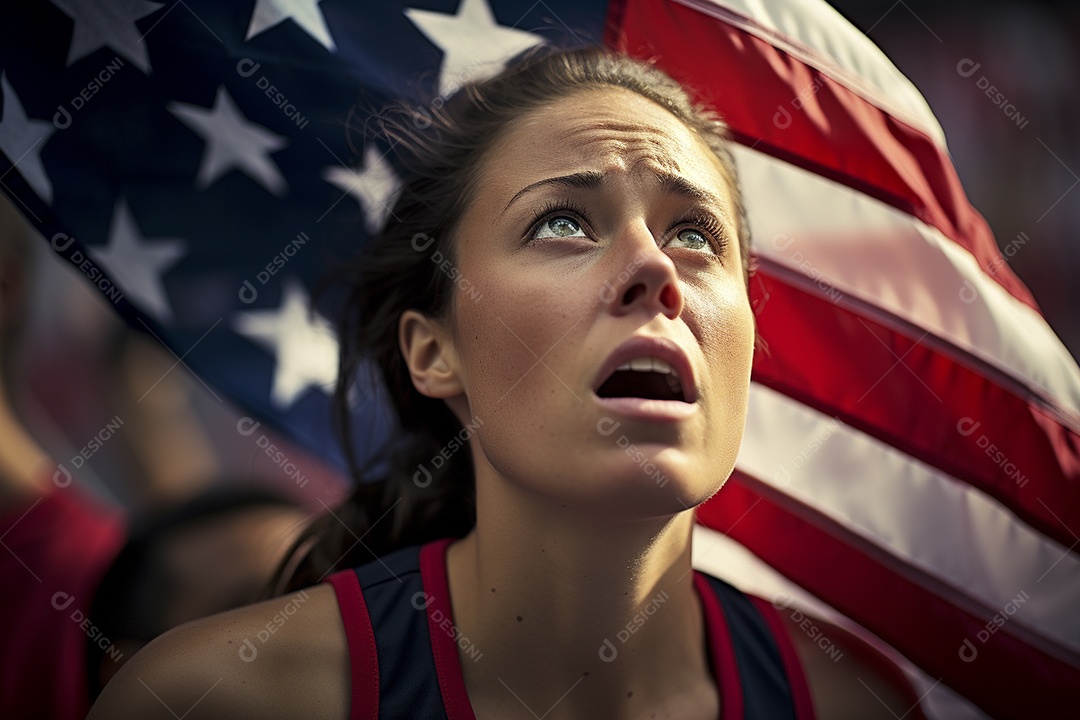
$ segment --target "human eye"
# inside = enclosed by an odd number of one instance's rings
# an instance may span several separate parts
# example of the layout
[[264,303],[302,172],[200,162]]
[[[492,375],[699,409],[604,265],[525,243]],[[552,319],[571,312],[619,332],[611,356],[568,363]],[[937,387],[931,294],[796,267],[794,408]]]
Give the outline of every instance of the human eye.
[[674,234],[668,242],[666,247],[681,247],[696,250],[710,250],[717,255],[721,255],[724,251],[727,241],[723,225],[713,216],[703,213],[684,220],[677,224]]
[[540,222],[533,234],[534,239],[578,237],[586,237],[581,225],[574,218],[564,215],[556,215]]
[[561,201],[547,204],[539,209],[532,219],[525,237],[525,241],[571,238],[589,238],[586,231],[587,223],[584,219],[585,214],[583,209],[569,202]]
[[676,242],[681,242],[683,247],[687,247],[691,249],[701,249],[709,246],[709,241],[701,231],[693,228],[683,228],[677,232],[673,240],[669,244]]

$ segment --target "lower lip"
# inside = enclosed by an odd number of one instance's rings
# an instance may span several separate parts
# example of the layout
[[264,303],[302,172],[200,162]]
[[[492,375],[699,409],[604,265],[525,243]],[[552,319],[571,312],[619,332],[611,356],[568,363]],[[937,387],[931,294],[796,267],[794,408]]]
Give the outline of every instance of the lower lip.
[[675,422],[689,418],[697,412],[698,408],[696,403],[691,403],[629,397],[602,398],[593,394],[597,402],[606,411],[619,414],[629,418],[649,421],[666,422]]

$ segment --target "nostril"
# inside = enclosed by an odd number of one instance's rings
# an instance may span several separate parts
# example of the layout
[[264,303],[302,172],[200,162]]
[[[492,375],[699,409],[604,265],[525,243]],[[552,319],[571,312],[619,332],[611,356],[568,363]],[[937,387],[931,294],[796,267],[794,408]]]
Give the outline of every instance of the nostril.
[[628,305],[632,303],[645,292],[645,288],[642,284],[638,283],[627,290],[623,297],[623,304]]
[[662,288],[661,295],[661,302],[665,307],[674,308],[678,306],[679,302],[675,286],[667,284]]

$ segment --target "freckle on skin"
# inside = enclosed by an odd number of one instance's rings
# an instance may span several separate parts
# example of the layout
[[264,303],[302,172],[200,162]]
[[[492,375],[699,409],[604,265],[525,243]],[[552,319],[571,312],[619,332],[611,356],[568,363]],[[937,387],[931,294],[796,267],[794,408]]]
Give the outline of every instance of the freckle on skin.
[[627,695],[628,698],[632,697],[633,693],[633,691],[629,691]]
[[519,616],[516,616],[517,621],[520,622],[524,619],[523,618],[521,615],[517,615]]

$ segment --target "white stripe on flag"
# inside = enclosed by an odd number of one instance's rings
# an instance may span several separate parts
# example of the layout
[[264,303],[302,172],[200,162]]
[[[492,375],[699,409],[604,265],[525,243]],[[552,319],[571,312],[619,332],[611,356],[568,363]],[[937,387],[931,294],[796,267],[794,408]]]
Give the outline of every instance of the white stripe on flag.
[[945,599],[964,608],[965,597],[976,600],[983,608],[965,608],[977,615],[994,614],[1023,592],[1030,596],[1011,619],[1012,628],[1021,625],[1075,653],[1080,651],[1080,616],[1070,602],[1080,581],[1080,558],[1023,523],[999,503],[979,491],[859,431],[755,382],[751,386],[748,421],[736,468],[798,500],[904,562],[930,575],[955,593]]
[[1072,414],[1075,428],[1080,422],[1080,369],[1043,317],[1007,292],[983,272],[972,255],[934,229],[910,215],[848,187],[759,152],[735,144],[734,154],[744,188],[768,188],[768,192],[748,194],[746,202],[755,253],[810,278],[806,287],[829,299],[831,289],[858,299],[925,330],[998,369]]

